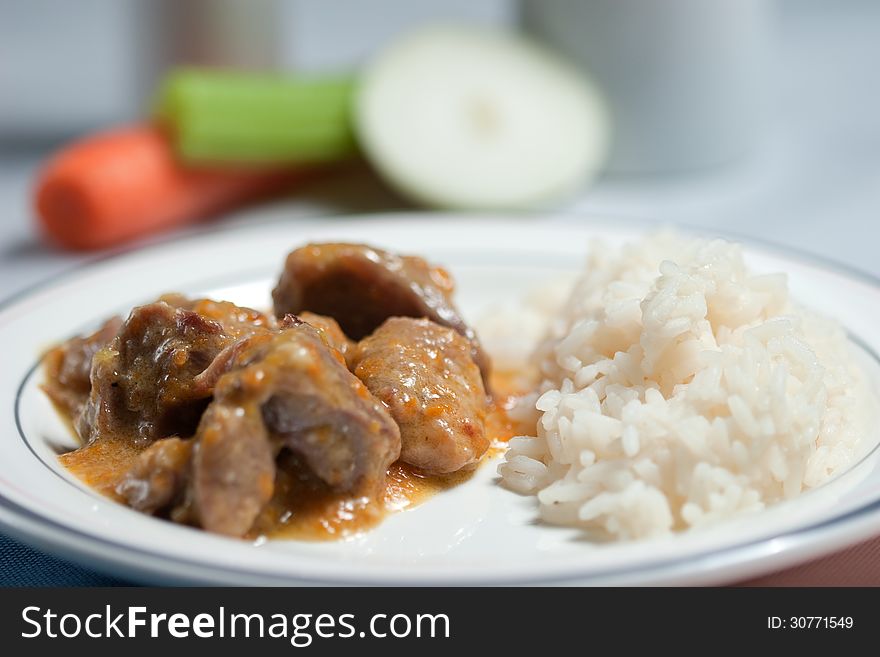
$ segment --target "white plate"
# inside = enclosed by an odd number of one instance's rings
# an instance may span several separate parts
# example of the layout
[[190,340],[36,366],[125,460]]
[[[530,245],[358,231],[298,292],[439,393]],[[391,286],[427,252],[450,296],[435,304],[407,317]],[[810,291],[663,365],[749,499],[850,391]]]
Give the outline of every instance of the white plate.
[[[533,501],[497,486],[494,462],[486,463],[471,480],[412,509],[390,517],[376,529],[348,541],[329,543],[270,541],[258,544],[223,538],[145,516],[105,499],[82,485],[58,464],[53,447],[71,439],[38,386],[42,376],[36,357],[47,345],[95,326],[103,318],[168,291],[207,295],[264,308],[286,252],[312,240],[366,241],[389,249],[418,254],[449,267],[458,281],[460,306],[470,319],[492,305],[516,299],[536,283],[580,268],[589,238],[599,236],[614,241],[636,237],[641,228],[594,221],[573,225],[524,220],[432,215],[393,215],[305,224],[275,221],[173,242],[98,263],[13,301],[0,311],[2,362],[0,401],[7,410],[0,426],[0,518],[5,530],[43,548],[110,572],[148,581],[246,584],[672,584],[717,583],[755,575],[839,548],[880,531],[880,467],[876,448],[849,472],[824,487],[767,510],[696,531],[643,542],[599,545],[580,539],[576,531],[536,524]],[[793,294],[805,303],[838,319],[849,331],[876,388],[880,379],[880,282],[833,265],[753,244],[746,253],[754,270],[789,272]]]

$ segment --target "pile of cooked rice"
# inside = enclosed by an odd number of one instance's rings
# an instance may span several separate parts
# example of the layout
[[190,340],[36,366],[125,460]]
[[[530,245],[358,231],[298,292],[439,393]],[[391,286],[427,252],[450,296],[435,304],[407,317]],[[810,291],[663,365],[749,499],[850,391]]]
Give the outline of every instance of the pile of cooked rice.
[[499,473],[507,487],[537,496],[541,517],[548,522],[580,527],[613,539],[633,539],[693,527],[741,512],[752,511],[821,484],[852,462],[871,416],[872,396],[841,327],[806,311],[789,299],[785,274],[753,275],[745,268],[740,246],[726,242],[689,239],[665,232],[617,250],[594,244],[585,271],[560,313],[550,319],[549,335],[536,353],[543,380],[537,402],[537,436],[514,437]]

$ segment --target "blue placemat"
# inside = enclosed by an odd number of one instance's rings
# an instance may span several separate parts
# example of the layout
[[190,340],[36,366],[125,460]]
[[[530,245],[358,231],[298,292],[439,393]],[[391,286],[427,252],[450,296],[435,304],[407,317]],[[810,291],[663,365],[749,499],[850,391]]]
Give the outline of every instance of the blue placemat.
[[114,586],[133,585],[128,582],[92,571],[36,550],[0,533],[0,586]]

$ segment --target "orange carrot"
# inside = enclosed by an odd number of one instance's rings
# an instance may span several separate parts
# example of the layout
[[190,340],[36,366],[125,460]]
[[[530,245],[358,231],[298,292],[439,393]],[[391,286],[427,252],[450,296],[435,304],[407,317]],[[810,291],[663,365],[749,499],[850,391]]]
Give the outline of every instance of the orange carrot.
[[303,171],[284,167],[233,169],[189,169],[175,161],[169,141],[157,128],[145,125],[136,125],[94,135],[68,146],[47,163],[37,182],[34,200],[37,217],[46,236],[56,244],[68,249],[93,249],[111,246],[145,235],[195,221],[286,189],[295,181],[303,177]]

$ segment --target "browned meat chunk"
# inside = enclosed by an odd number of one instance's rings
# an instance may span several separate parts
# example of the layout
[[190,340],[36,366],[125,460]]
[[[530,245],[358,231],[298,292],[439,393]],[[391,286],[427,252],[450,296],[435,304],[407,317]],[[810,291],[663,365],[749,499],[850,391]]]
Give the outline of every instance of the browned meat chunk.
[[249,334],[268,331],[275,322],[258,313],[229,304],[204,301],[188,302],[200,312],[160,301],[134,309],[110,344],[96,353],[92,359],[91,390],[88,401],[77,421],[77,427],[83,440],[90,441],[100,435],[124,436],[136,442],[147,442],[172,435],[191,436],[209,400],[216,377],[200,376],[225,349]]
[[474,360],[481,369],[484,379],[488,381],[489,361],[480,346],[475,333],[464,321],[452,301],[454,284],[448,272],[417,257],[396,255],[364,245],[331,243],[307,245],[289,254],[280,280],[273,292],[275,314],[281,317],[288,313],[297,314],[308,311],[331,317],[337,321],[346,335],[355,340],[359,340],[370,334],[390,316],[427,318],[441,325],[451,327],[470,341]]
[[288,314],[280,322],[281,328],[288,328],[304,322],[318,330],[328,345],[341,353],[346,358],[355,349],[356,343],[347,337],[337,322],[333,318],[305,311],[297,315]]
[[263,418],[271,435],[282,444],[301,456],[312,471],[328,484],[340,490],[364,490],[383,480],[388,466],[398,458],[400,449],[399,430],[385,409],[347,369],[338,352],[327,348],[318,331],[302,323],[267,339],[254,338],[250,347],[242,353],[237,362],[240,369],[232,372],[217,386],[222,389],[229,385],[244,389],[261,401]]
[[90,378],[92,359],[95,353],[109,343],[117,333],[122,323],[121,317],[114,317],[109,320],[96,332],[88,336],[74,338],[46,353],[45,362],[47,379],[44,389],[51,399],[73,418],[79,414],[88,399],[91,387]]
[[212,320],[222,325],[224,333],[232,339],[247,337],[258,331],[265,330],[274,330],[279,328],[275,318],[253,309],[236,305],[226,301],[217,301],[205,298],[191,299],[176,293],[172,293],[161,296],[157,301],[163,301],[174,307],[194,312],[206,319]]
[[390,318],[374,333],[359,343],[352,357],[353,372],[364,382],[371,393],[386,405],[400,428],[402,441],[401,460],[429,473],[450,473],[475,464],[485,452],[489,444],[484,428],[487,400],[480,373],[472,358],[470,344],[455,331],[424,319]]
[[116,491],[131,507],[144,512],[153,514],[166,509],[182,501],[189,478],[192,441],[178,438],[167,438],[154,443],[140,454],[127,474],[117,486]]
[[201,526],[210,531],[232,536],[240,536],[246,533],[265,504],[271,499],[274,488],[275,471],[274,450],[270,443],[257,405],[248,403],[244,406],[224,402],[226,395],[222,394],[221,399],[213,403],[204,414],[197,433],[193,473],[193,497]]
[[249,529],[261,509],[272,496],[275,453],[283,447],[295,452],[315,475],[335,489],[373,495],[379,491],[389,465],[399,457],[401,439],[397,425],[357,378],[347,370],[338,351],[329,348],[318,331],[305,323],[292,321],[280,333],[250,337],[228,364],[229,371],[218,379],[213,400],[196,433],[197,446],[194,461],[194,497],[202,525],[207,529],[230,535],[242,535]]

